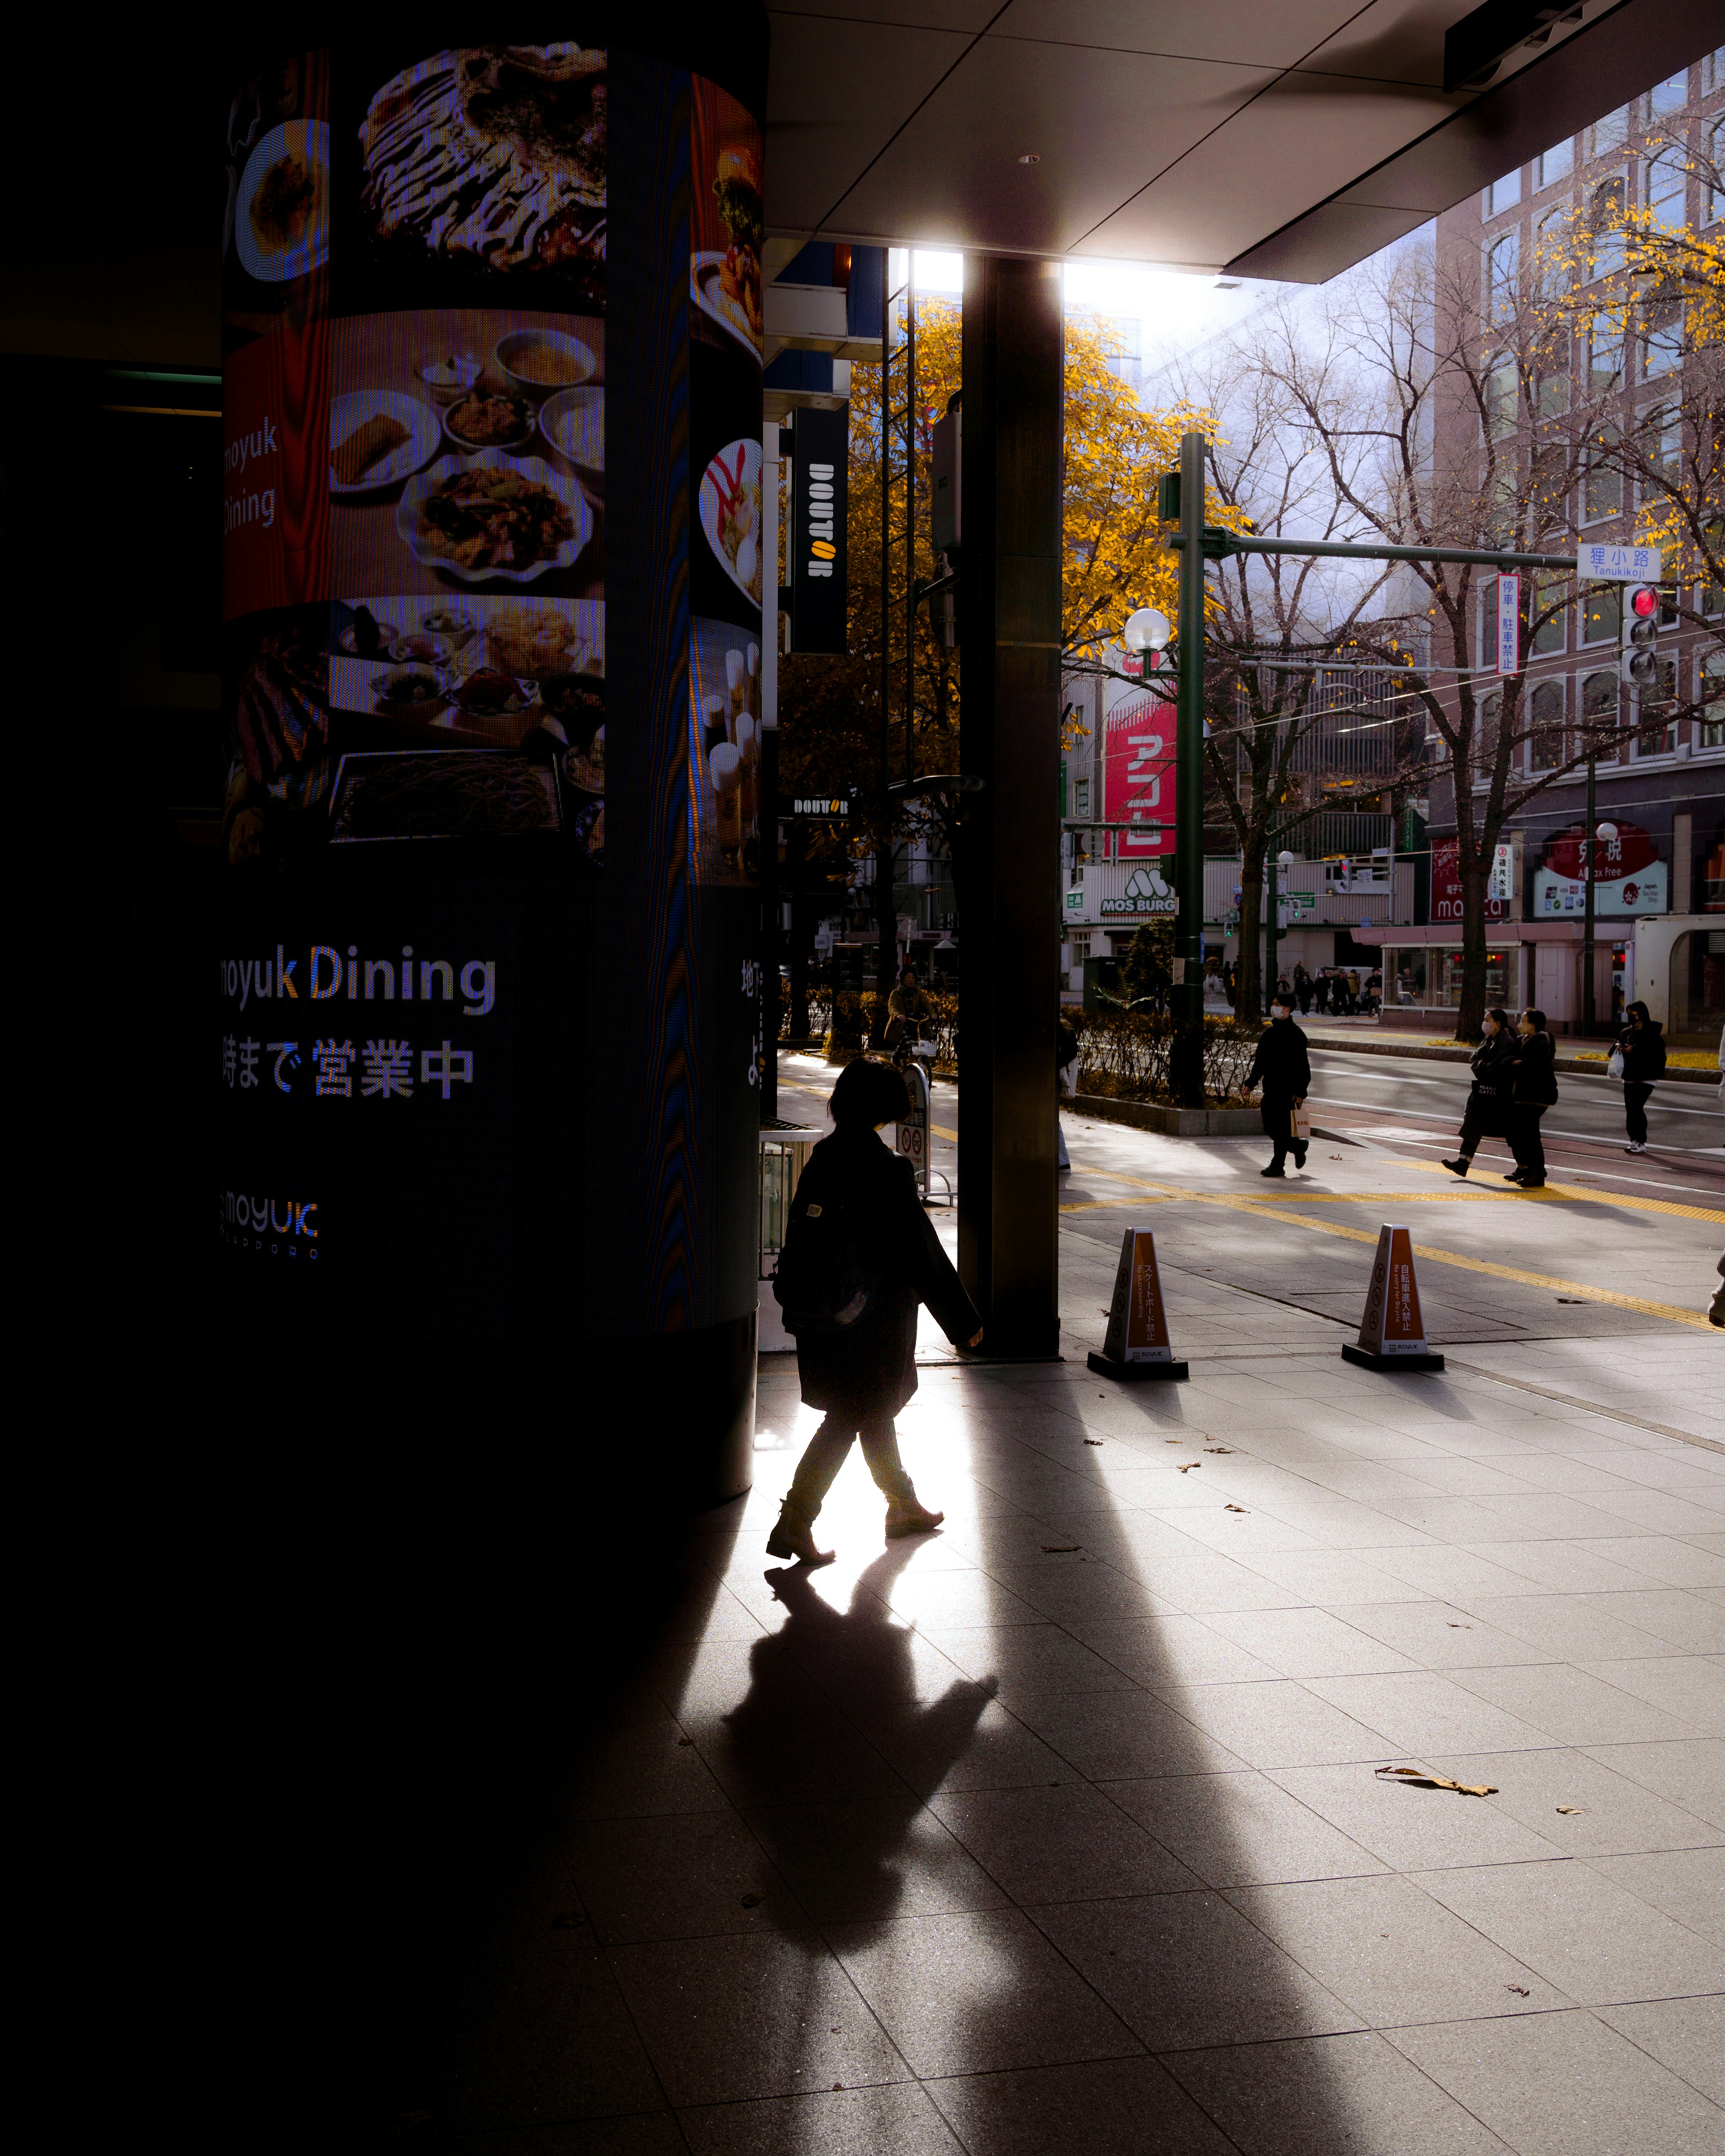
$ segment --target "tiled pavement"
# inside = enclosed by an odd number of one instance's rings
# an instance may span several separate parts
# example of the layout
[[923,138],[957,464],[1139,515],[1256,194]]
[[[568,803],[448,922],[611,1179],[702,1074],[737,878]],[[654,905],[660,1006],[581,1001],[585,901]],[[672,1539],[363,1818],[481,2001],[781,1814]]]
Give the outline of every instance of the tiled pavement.
[[[1725,1342],[1676,1324],[1458,1349],[1442,1377],[1386,1378],[1341,1363],[1332,1322],[1201,1274],[1195,1245],[1169,1267],[1169,1297],[1195,1351],[1189,1383],[1122,1391],[1086,1374],[1077,1337],[1060,1366],[932,1366],[900,1429],[920,1489],[948,1514],[942,1536],[883,1548],[878,1500],[853,1460],[819,1523],[839,1561],[814,1573],[774,1564],[763,1543],[792,1462],[814,1423],[787,1367],[763,1366],[756,1492],[696,1524],[680,1554],[681,1594],[492,1911],[492,1938],[432,2105],[439,2144],[554,2156],[653,2156],[675,2150],[798,2156],[1038,2156],[1053,2151],[1380,2156],[1698,2156],[1725,2142],[1725,1449],[1661,1433],[1716,1413]],[[1068,1233],[1070,1311],[1112,1269],[1106,1243]],[[1389,1765],[1496,1787],[1483,1799],[1378,1777]],[[1616,1229],[1666,1251],[1665,1224],[1619,1214]]]

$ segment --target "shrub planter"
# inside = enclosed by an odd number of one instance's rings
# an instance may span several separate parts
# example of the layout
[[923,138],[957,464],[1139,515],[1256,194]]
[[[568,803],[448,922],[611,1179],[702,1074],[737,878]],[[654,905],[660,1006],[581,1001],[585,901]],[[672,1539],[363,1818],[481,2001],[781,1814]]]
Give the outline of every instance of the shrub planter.
[[1081,1094],[1066,1097],[1060,1105],[1072,1112],[1168,1135],[1199,1137],[1258,1137],[1263,1134],[1261,1118],[1257,1107],[1214,1107],[1188,1109],[1148,1101]]

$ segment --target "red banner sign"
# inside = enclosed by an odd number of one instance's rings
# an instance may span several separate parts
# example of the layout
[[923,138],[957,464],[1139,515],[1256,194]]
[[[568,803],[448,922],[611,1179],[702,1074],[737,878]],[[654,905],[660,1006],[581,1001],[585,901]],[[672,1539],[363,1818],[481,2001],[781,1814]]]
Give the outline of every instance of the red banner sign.
[[1103,745],[1103,818],[1111,823],[1160,825],[1160,829],[1116,833],[1115,858],[1139,859],[1173,854],[1175,849],[1175,706],[1158,697],[1134,698],[1107,716]]

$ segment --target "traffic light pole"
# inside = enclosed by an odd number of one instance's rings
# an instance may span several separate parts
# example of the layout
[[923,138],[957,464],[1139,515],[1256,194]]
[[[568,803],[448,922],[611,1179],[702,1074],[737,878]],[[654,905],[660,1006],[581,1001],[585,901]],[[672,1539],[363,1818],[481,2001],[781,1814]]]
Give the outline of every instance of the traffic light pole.
[[1596,800],[1595,796],[1596,760],[1589,754],[1586,768],[1585,835],[1583,842],[1584,896],[1584,937],[1583,1032],[1585,1038],[1594,1035],[1596,1022],[1595,968],[1594,959],[1595,927],[1594,856],[1597,842],[1595,833]]
[[1191,430],[1181,440],[1178,690],[1176,742],[1176,917],[1170,1009],[1176,1029],[1171,1075],[1181,1106],[1203,1106],[1203,883],[1204,791],[1203,767],[1205,628],[1204,434]]

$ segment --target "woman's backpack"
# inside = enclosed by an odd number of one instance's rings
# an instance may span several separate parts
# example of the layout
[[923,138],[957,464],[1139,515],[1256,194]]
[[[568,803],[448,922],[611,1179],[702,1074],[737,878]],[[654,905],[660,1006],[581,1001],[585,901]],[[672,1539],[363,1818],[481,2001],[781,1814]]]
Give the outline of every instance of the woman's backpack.
[[830,1198],[794,1208],[772,1278],[774,1294],[783,1312],[784,1327],[792,1333],[822,1334],[844,1332],[863,1316],[875,1291],[875,1281],[865,1267],[848,1205]]

